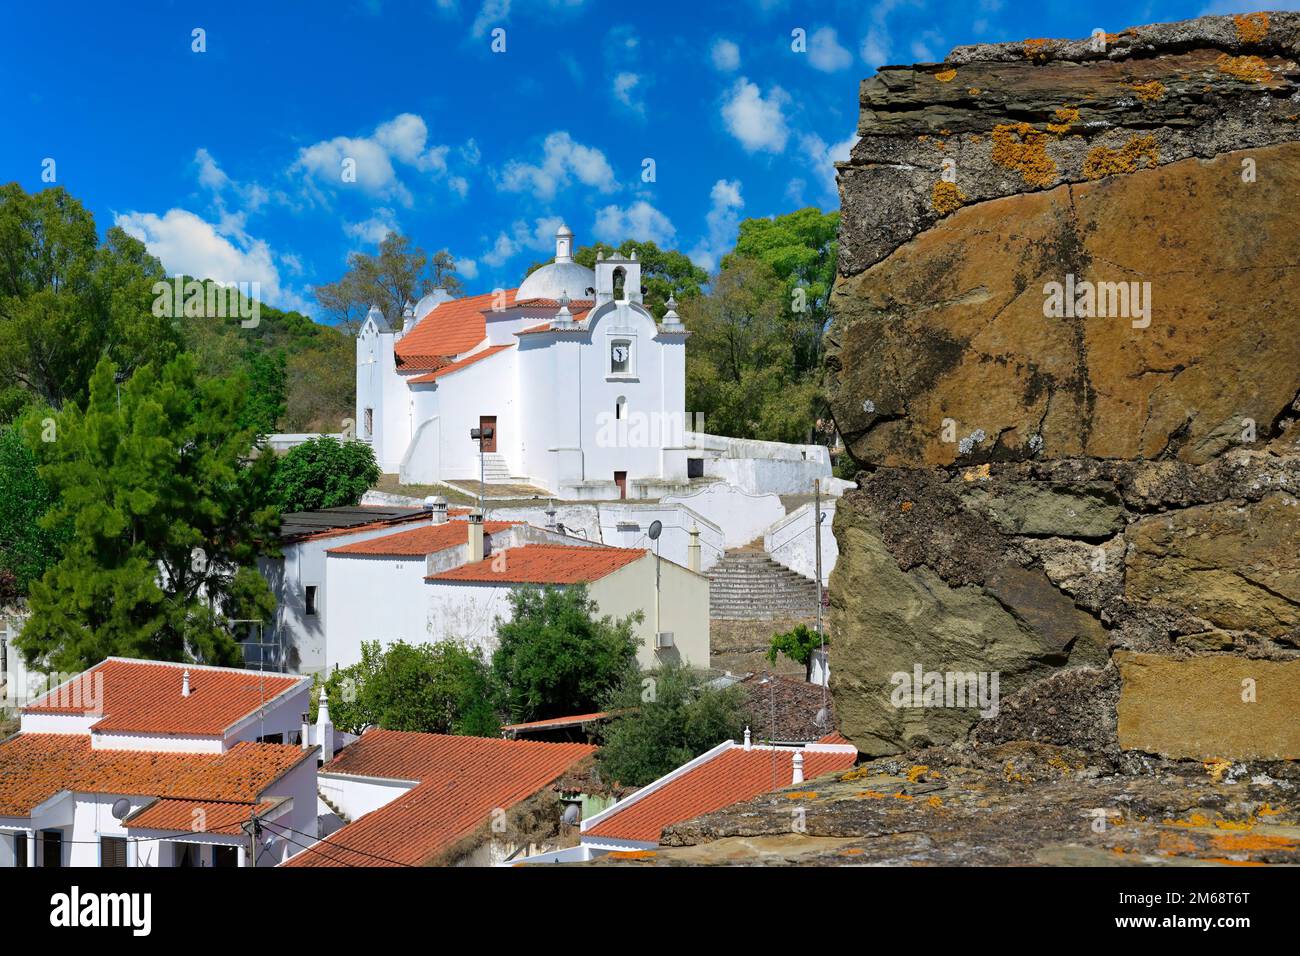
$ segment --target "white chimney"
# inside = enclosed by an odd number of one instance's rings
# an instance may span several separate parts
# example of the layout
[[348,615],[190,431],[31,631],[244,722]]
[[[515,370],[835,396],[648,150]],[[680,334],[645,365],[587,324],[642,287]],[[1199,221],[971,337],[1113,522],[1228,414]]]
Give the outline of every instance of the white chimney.
[[692,527],[689,533],[688,554],[688,568],[697,573],[701,571],[700,533],[698,527],[693,523]]
[[310,745],[311,727],[309,720],[309,716],[308,712],[303,712],[301,719],[301,746],[303,750],[308,749]]
[[431,512],[431,525],[440,525],[447,522],[448,506],[446,499],[440,496],[429,496],[424,499],[424,508]]
[[320,692],[318,715],[316,726],[317,743],[321,746],[320,759],[324,762],[330,761],[334,753],[334,729],[330,719],[327,695],[323,685]]
[[744,732],[744,750],[748,751],[751,750],[751,732],[749,726],[746,726]]
[[468,554],[467,561],[471,563],[483,560],[485,556],[484,547],[484,529],[482,513],[476,510],[469,515],[467,520],[468,530]]
[[804,762],[803,753],[800,751],[795,751],[793,758],[793,784],[801,784],[804,780],[804,771],[803,766]]
[[182,696],[188,698],[191,694],[190,674],[187,668],[183,673],[182,678]]

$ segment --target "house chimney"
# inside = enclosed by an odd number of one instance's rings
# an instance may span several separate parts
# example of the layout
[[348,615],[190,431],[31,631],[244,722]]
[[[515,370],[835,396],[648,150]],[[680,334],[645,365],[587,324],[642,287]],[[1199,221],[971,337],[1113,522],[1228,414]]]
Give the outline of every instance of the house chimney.
[[446,523],[447,517],[448,505],[446,499],[440,496],[429,496],[424,499],[424,508],[431,513],[431,524],[436,526]]
[[803,766],[804,762],[803,753],[800,751],[796,751],[793,756],[793,784],[801,784],[804,780],[804,771]]
[[748,751],[751,750],[751,732],[749,726],[746,726],[744,732],[744,750]]
[[557,511],[555,507],[553,499],[549,503],[545,513],[547,517],[545,528],[549,531],[557,531],[556,515]]
[[317,741],[321,748],[320,758],[323,763],[327,763],[332,759],[334,752],[334,729],[330,719],[328,701],[324,685],[320,692],[318,715],[316,726]]
[[182,696],[188,698],[191,694],[190,674],[187,668],[183,673],[182,678]]
[[484,535],[483,516],[480,511],[474,510],[468,517],[468,554],[467,561],[471,563],[483,560],[485,556],[484,549]]
[[698,527],[693,523],[692,527],[689,533],[688,556],[688,568],[697,573],[701,571],[700,533]]
[[301,716],[301,747],[305,750],[309,748],[310,744],[310,737],[311,727],[309,721],[309,716],[308,712],[303,712]]

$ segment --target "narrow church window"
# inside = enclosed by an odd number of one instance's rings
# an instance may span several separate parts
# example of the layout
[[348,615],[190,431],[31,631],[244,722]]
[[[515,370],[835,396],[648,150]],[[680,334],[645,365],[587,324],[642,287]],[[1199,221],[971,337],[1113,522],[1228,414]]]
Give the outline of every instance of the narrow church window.
[[364,408],[364,437],[368,439],[373,437],[373,408]]
[[307,585],[305,592],[305,611],[306,615],[315,615],[317,612],[317,586],[313,585]]
[[615,301],[621,301],[625,298],[624,293],[626,274],[624,268],[618,267],[613,271],[612,278],[612,283],[613,297]]
[[619,396],[616,401],[615,412],[617,421],[627,420],[627,400],[625,396]]

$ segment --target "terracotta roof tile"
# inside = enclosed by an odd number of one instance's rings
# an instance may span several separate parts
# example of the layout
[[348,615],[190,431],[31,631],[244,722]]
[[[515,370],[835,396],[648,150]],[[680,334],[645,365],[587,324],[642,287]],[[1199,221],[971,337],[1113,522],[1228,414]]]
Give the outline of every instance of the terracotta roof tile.
[[592,713],[505,725],[500,728],[502,732],[522,730],[536,730],[554,727],[561,728],[591,722],[606,720],[614,716],[617,712],[596,712]]
[[506,809],[533,795],[597,750],[585,744],[560,744],[376,730],[370,730],[323,769],[325,773],[343,773],[422,782],[398,799],[360,818],[291,859],[286,866],[368,866],[425,864],[491,820],[494,811]]
[[240,826],[248,821],[252,810],[260,817],[282,804],[280,800],[225,802],[164,798],[144,807],[124,820],[123,824],[128,829],[144,829],[183,832],[196,832],[237,836],[242,834]]
[[[591,829],[583,831],[583,837],[599,837],[648,843],[658,842],[663,828],[789,785],[793,776],[793,750],[754,749],[747,751],[739,746],[734,746],[618,811],[599,821]],[[803,775],[807,781],[829,772],[852,768],[857,753],[805,750]]]
[[22,734],[0,744],[0,816],[26,816],[39,804],[63,791],[185,798],[208,801],[255,802],[264,790],[304,759],[314,759],[316,751],[288,745],[241,742],[222,754],[204,754],[94,749],[88,736],[68,734]]
[[[447,360],[470,350],[483,340],[486,334],[486,323],[484,312],[492,308],[496,299],[495,292],[443,302],[420,320],[413,330],[399,340],[394,348],[398,370],[431,370],[447,364]],[[516,290],[505,290],[505,306],[510,307],[513,303]]]
[[[309,678],[263,675],[247,670],[110,658],[54,689],[24,709],[25,714],[87,714],[101,717],[92,730],[203,736],[220,735],[268,701],[297,686],[309,683]],[[182,674],[188,668],[192,694],[182,697]]]
[[436,581],[492,583],[553,584],[557,585],[585,583],[600,579],[637,560],[649,552],[644,549],[532,544],[505,550],[483,561],[467,564],[430,576],[425,580]]
[[[330,549],[327,553],[331,555],[422,556],[438,552],[468,542],[468,523],[459,521],[450,521],[439,526],[427,522],[420,527]],[[483,525],[485,534],[492,534],[504,531],[523,522],[497,521],[485,521]]]
[[424,384],[433,382],[493,356],[514,346],[508,344],[491,346],[453,363],[442,366],[434,371],[411,378],[407,381],[412,384]]

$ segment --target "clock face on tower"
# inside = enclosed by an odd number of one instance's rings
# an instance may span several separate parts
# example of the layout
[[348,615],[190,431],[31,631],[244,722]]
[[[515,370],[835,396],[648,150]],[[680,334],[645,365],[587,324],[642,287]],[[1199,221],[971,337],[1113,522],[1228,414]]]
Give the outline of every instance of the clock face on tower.
[[610,359],[610,365],[611,373],[616,374],[628,373],[630,369],[631,347],[629,342],[619,341],[611,344]]

